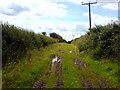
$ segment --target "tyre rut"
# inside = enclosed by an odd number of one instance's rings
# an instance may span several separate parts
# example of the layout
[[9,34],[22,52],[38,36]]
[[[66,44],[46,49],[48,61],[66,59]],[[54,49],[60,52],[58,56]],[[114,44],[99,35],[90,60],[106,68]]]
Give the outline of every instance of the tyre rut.
[[[83,88],[117,88],[115,87],[108,81],[104,78],[97,74],[93,71],[90,69],[91,68],[87,66],[84,61],[82,61],[75,50],[76,49],[72,49],[74,50],[74,52],[78,58],[78,61],[77,59],[73,59],[74,64],[76,64],[78,68],[81,72],[81,76]],[[85,76],[87,75],[83,73],[88,72],[89,75]],[[86,69],[83,71],[81,70]],[[91,82],[94,81],[94,83]],[[90,81],[91,80],[93,81]]]
[[55,88],[62,88],[64,84],[63,83],[62,69],[62,57],[58,56],[56,57],[58,57],[56,63],[55,61],[54,65],[56,69],[55,70],[55,74],[57,78],[55,85]]

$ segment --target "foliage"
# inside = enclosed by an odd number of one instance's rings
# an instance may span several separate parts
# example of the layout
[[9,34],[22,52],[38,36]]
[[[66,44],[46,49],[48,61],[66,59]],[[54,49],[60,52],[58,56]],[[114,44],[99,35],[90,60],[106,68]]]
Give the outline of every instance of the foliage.
[[51,37],[55,38],[59,40],[59,42],[66,42],[61,36],[55,33],[50,33],[50,37]]
[[82,36],[79,38],[75,39],[72,43],[76,45],[77,45],[78,49],[79,47],[80,52],[83,51],[87,51],[85,52],[90,53],[96,58],[102,58],[113,57],[118,58],[120,49],[119,45],[120,46],[118,42],[120,41],[120,39],[118,39],[118,38],[120,34],[120,26],[118,24],[114,23],[115,24],[109,24],[105,26],[97,25],[89,31],[86,35]]
[[9,62],[14,61],[18,58],[21,58],[21,55],[23,55],[23,57],[26,52],[26,50],[31,49],[38,49],[42,47],[46,46],[50,44],[56,43],[59,40],[54,39],[50,37],[48,37],[44,35],[38,34],[33,33],[35,32],[31,32],[21,28],[17,27],[13,25],[6,24],[2,24],[2,60],[3,64],[1,65],[4,65]]
[[42,32],[42,35],[46,35],[46,32]]

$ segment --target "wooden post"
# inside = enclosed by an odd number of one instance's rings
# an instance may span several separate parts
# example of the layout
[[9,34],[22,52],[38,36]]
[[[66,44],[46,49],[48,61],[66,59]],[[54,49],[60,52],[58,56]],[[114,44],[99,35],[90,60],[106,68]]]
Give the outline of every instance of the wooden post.
[[89,3],[91,2],[82,4],[83,5],[88,5],[89,7],[89,29],[91,29],[91,12],[90,5],[92,4],[96,4],[98,2]]

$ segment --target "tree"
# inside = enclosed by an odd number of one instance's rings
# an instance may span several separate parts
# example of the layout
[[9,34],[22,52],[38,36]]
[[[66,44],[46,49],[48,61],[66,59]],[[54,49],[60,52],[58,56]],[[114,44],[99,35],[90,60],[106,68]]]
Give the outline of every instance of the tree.
[[46,35],[46,32],[42,32],[43,35]]
[[50,37],[55,38],[59,40],[59,42],[66,42],[66,40],[65,40],[59,35],[55,33],[50,33]]

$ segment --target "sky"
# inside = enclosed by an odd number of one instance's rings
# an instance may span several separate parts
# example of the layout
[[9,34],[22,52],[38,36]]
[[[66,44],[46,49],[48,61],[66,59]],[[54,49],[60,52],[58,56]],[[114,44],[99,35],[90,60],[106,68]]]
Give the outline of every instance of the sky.
[[[58,34],[68,41],[69,41],[76,38],[86,34],[89,30],[87,29],[89,28],[88,5],[82,5],[81,2],[86,3],[90,1],[91,2],[95,2],[96,0],[0,0],[0,21],[3,22],[8,22],[9,24],[13,24],[16,26],[21,27],[30,31],[34,31],[35,33],[39,33],[46,32],[49,37],[49,33],[50,33],[54,32]],[[120,0],[107,0],[105,1],[101,0],[97,0],[98,4],[92,4],[91,7],[92,26],[93,27],[96,25],[105,25],[109,23],[111,23],[118,20],[118,3],[116,3]]]

